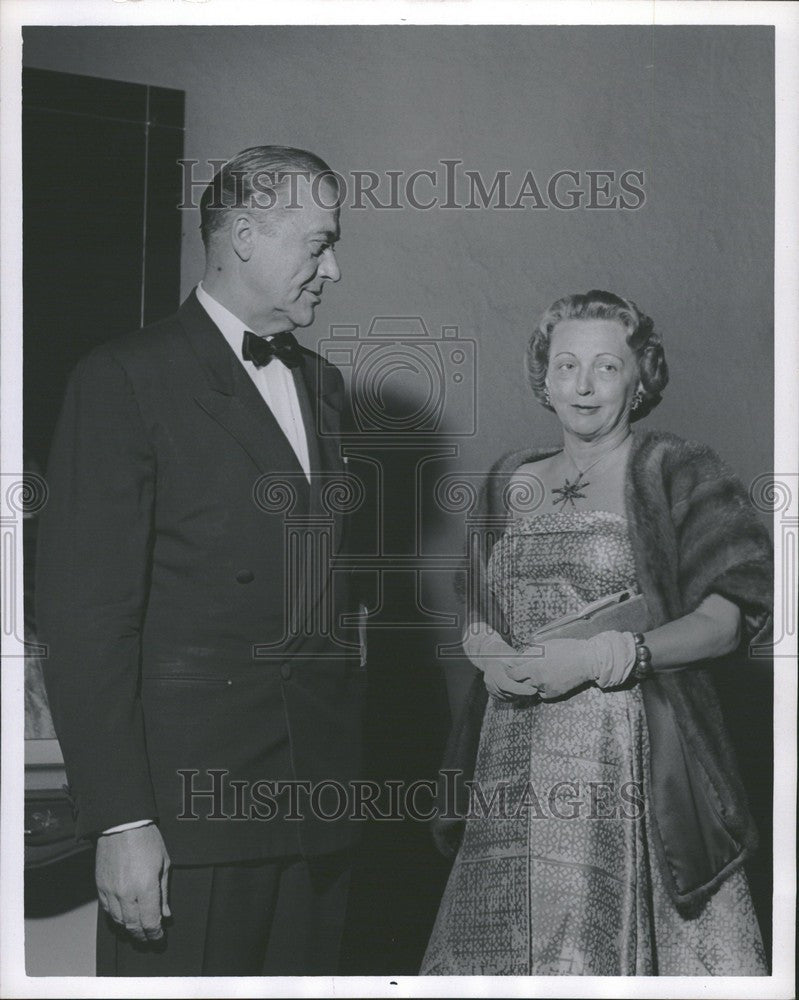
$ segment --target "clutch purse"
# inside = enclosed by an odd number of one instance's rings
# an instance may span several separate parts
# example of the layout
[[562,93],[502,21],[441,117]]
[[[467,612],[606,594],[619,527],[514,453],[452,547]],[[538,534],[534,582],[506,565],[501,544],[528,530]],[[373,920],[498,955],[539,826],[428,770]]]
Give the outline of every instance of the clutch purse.
[[624,632],[646,632],[650,627],[651,621],[645,597],[630,590],[624,590],[595,601],[579,610],[549,623],[534,634],[533,642],[544,642],[549,639],[562,638],[586,639],[601,632],[612,630]]

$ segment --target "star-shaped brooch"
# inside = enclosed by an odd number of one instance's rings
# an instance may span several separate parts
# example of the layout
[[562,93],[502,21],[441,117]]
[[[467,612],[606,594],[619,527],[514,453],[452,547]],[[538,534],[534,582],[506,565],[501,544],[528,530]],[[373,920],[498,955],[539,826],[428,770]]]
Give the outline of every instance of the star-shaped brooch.
[[553,499],[553,506],[562,503],[565,507],[567,500],[574,508],[576,499],[581,498],[585,498],[585,494],[581,490],[589,486],[591,482],[582,482],[583,473],[580,473],[576,479],[571,483],[566,477],[563,487],[551,489],[552,493],[558,495],[556,499]]

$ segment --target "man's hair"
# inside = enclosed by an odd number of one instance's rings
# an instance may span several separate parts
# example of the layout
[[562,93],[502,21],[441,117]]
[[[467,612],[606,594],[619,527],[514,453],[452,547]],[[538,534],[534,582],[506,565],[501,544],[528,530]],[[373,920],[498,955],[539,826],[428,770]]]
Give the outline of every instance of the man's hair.
[[[231,211],[252,208],[263,210],[274,205],[275,195],[291,184],[306,183],[310,189],[312,181],[321,176],[329,177],[331,183],[336,184],[336,175],[325,161],[311,152],[296,148],[273,145],[261,145],[243,150],[219,169],[202,194],[200,205],[202,239],[207,251],[215,233],[223,229]],[[292,182],[292,174],[298,179]]]

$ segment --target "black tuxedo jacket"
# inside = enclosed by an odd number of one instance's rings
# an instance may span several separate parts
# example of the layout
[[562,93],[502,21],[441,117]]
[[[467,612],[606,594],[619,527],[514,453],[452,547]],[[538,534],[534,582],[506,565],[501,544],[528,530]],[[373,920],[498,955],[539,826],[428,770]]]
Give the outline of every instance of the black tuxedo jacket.
[[[343,392],[341,373],[309,350],[294,373],[309,443],[313,482],[309,485],[284,434],[234,353],[192,293],[175,316],[96,348],[77,366],[68,387],[48,467],[49,499],[41,518],[37,567],[37,611],[42,640],[50,647],[44,673],[76,811],[79,836],[90,836],[117,824],[148,817],[157,818],[174,863],[212,863],[301,852],[309,856],[346,848],[358,834],[328,781],[345,782],[359,774],[364,673],[352,634],[339,629],[340,616],[351,609],[348,576],[334,568],[347,543],[346,519],[330,501],[331,480],[344,473],[337,436]],[[316,810],[329,818],[313,818],[310,796],[271,785],[291,778],[311,783]]]

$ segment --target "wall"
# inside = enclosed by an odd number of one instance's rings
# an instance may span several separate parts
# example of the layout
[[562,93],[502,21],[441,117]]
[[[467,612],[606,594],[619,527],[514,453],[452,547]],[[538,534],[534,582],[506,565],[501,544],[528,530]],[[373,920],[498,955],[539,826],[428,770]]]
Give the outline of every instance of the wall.
[[[555,170],[643,169],[647,203],[638,211],[413,211],[351,211],[345,214],[339,255],[344,280],[329,292],[305,341],[312,344],[332,323],[367,325],[374,315],[419,313],[433,330],[450,323],[479,342],[480,433],[462,447],[464,463],[482,469],[500,450],[556,437],[555,420],[532,402],[521,377],[520,356],[533,319],[560,294],[601,286],[630,296],[655,318],[667,345],[673,383],[650,424],[700,438],[721,452],[748,481],[771,468],[773,236],[772,32],[768,27],[504,27],[35,28],[24,32],[25,64],[186,90],[186,157],[224,157],[251,144],[274,142],[312,148],[340,171],[437,169],[442,157],[487,174],[510,169],[517,190],[528,168],[543,185]],[[188,213],[184,224],[183,287],[187,292],[202,272],[202,252],[195,213]]]

